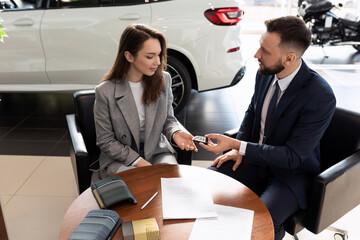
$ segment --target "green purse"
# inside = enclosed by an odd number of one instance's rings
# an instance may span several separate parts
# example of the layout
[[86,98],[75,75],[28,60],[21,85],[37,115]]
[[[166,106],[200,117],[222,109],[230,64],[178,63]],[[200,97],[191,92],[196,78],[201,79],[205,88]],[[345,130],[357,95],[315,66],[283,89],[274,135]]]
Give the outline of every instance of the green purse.
[[130,191],[125,182],[118,176],[113,176],[108,178],[101,180],[97,182],[91,186],[92,192],[99,205],[100,208],[105,209],[119,202],[126,200],[130,201],[132,203],[136,204],[137,201]]

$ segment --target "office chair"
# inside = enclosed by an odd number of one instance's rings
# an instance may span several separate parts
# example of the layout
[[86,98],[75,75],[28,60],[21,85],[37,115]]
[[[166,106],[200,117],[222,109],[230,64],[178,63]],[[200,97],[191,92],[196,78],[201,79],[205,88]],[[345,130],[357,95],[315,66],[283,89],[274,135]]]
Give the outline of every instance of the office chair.
[[[358,205],[360,204],[360,189],[359,185],[360,181],[360,113],[351,112],[337,107],[330,124],[324,134],[320,141],[320,159],[322,172],[318,175],[314,177],[311,192],[309,196],[309,208],[305,210],[299,210],[287,219],[284,224],[285,230],[297,240],[299,239],[296,234],[305,228],[315,234],[319,233],[325,229],[335,231],[334,239],[338,240],[343,239],[347,239],[348,235],[346,231],[334,228],[330,226],[332,224]],[[235,138],[239,129],[232,129],[223,134]]]
[[[80,194],[90,186],[92,170],[97,170],[99,167],[97,159],[99,158],[100,150],[96,144],[96,136],[93,109],[95,98],[95,90],[82,90],[74,93],[75,114],[66,115],[69,134],[71,140],[70,155],[75,175],[78,185],[78,190]],[[177,160],[179,164],[191,165],[192,157],[192,151],[184,151],[178,148],[174,148],[177,152]]]

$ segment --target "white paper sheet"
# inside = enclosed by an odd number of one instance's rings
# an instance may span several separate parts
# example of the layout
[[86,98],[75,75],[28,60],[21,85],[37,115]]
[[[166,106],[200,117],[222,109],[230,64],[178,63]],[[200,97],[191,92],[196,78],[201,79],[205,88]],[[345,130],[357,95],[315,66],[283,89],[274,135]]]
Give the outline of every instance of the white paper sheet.
[[217,240],[221,239],[232,240],[251,240],[251,236],[253,221],[254,212],[250,210],[239,208],[220,205],[215,204],[215,208],[218,215],[217,218],[210,218],[196,219],[189,240]]
[[211,193],[208,185],[200,179],[171,178],[161,178],[162,201],[163,219],[190,219],[199,218],[216,217],[217,215],[215,211]]

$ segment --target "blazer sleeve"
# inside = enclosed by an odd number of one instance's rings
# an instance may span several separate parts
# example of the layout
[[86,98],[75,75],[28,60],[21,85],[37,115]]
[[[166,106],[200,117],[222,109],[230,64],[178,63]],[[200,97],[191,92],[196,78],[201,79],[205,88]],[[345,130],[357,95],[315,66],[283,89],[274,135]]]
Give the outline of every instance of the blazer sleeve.
[[123,162],[127,165],[129,165],[139,157],[139,154],[130,147],[119,142],[116,137],[111,120],[111,110],[109,106],[109,99],[106,94],[110,95],[110,91],[108,92],[104,89],[101,88],[106,86],[100,84],[95,90],[94,116],[95,123],[96,129],[97,141],[97,145],[104,154],[112,161],[118,161]]
[[181,130],[184,131],[188,131],[184,128],[183,128],[174,115],[174,111],[172,106],[173,100],[173,96],[171,86],[171,77],[169,73],[165,72],[164,71],[165,83],[165,90],[167,98],[167,117],[164,126],[163,130],[163,134],[165,135],[169,142],[172,142],[172,137],[174,133]]

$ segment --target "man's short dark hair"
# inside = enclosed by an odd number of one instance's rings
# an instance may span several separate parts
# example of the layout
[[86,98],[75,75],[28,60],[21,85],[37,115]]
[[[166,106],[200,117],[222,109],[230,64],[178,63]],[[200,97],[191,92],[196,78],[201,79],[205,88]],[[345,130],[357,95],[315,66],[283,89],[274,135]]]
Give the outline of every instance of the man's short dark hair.
[[311,44],[311,30],[308,28],[303,20],[295,16],[286,16],[282,17],[268,20],[265,21],[265,25],[267,29],[267,32],[271,33],[274,32],[279,34],[281,39],[280,46],[289,48],[299,52],[302,55]]

